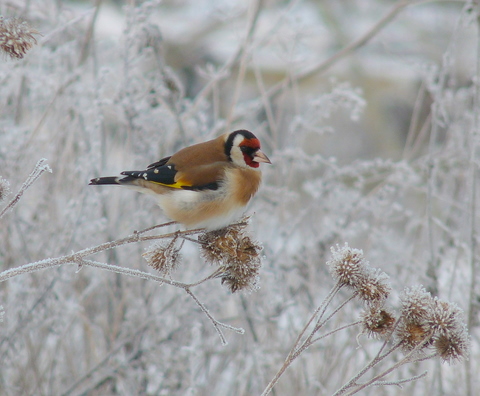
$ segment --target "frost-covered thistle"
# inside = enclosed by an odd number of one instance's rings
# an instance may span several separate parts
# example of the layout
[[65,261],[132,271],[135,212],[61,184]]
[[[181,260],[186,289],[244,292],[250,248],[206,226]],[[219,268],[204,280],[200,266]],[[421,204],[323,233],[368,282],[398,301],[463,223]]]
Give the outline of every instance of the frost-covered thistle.
[[363,255],[363,251],[358,249],[352,249],[346,243],[343,247],[337,246],[331,248],[332,256],[331,260],[327,261],[327,265],[333,278],[338,281],[339,281],[341,286],[357,287],[360,282],[362,282],[367,275],[368,271],[368,264]]
[[0,203],[2,203],[7,197],[10,193],[9,182],[5,179],[0,176]]
[[436,338],[434,345],[436,351],[440,357],[444,362],[451,363],[467,358],[469,356],[470,346],[470,339],[466,328],[464,325],[463,327],[447,334],[443,334]]
[[178,264],[180,256],[179,251],[181,250],[176,245],[176,237],[169,244],[165,245],[157,243],[152,244],[148,250],[142,255],[150,266],[158,271],[163,275],[167,275],[172,273],[176,268]]
[[356,288],[357,293],[359,298],[369,304],[381,306],[388,297],[391,291],[391,287],[388,275],[382,271],[377,269],[368,268],[367,275],[360,280]]
[[32,46],[37,43],[34,34],[40,34],[37,30],[30,27],[26,22],[14,17],[6,18],[0,16],[0,50],[13,58],[21,59]]
[[470,341],[466,327],[462,320],[463,312],[456,304],[445,301],[435,298],[432,302],[432,307],[427,318],[427,326],[435,332],[434,348],[443,361],[450,363],[468,357],[470,346]]
[[222,283],[226,283],[232,293],[241,290],[252,290],[257,287],[259,270],[261,266],[260,254],[262,247],[251,239],[243,230],[246,225],[234,225],[224,229],[205,233],[199,236],[199,240],[202,245],[202,254],[206,261],[218,264],[223,266],[224,270],[221,276]]
[[462,325],[461,317],[463,312],[456,304],[434,298],[431,304],[431,310],[429,310],[427,318],[427,325],[440,335],[447,335],[458,331],[461,329]]
[[431,314],[433,300],[430,294],[421,286],[415,286],[410,289],[406,288],[401,299],[401,320],[397,329],[396,336],[402,344],[402,347],[406,352],[415,348],[420,344],[424,343],[420,350],[425,348],[430,345],[433,341],[434,330],[428,326],[427,320]]
[[409,322],[413,322],[422,323],[427,320],[431,309],[433,300],[430,293],[426,291],[422,285],[417,285],[410,289],[406,288],[401,299],[401,314],[404,319]]
[[362,333],[366,333],[369,337],[378,338],[384,338],[390,334],[393,329],[395,322],[395,317],[393,313],[386,309],[376,306],[372,306],[367,308],[362,312],[360,316],[362,329]]
[[364,258],[362,250],[350,248],[347,243],[343,247],[337,246],[331,248],[332,258],[327,263],[332,277],[340,283],[340,286],[346,286],[354,289],[359,298],[370,304],[381,305],[386,299],[391,291],[391,287],[388,281],[388,276],[380,270],[372,269]]
[[421,286],[417,286],[410,289],[406,289],[402,298],[401,321],[398,327],[397,333],[397,337],[402,343],[403,349],[408,351],[416,347],[421,343],[425,344],[421,349],[432,345],[442,360],[449,362],[463,358],[468,356],[469,347],[470,343],[465,325],[462,321],[462,311],[456,304],[434,298]]

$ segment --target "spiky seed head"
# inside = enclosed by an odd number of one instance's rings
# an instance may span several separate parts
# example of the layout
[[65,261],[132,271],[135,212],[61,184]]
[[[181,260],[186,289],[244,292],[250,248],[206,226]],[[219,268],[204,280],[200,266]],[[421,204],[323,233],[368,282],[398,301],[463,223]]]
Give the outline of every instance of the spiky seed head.
[[259,272],[261,265],[260,254],[262,247],[256,242],[251,239],[244,231],[245,225],[238,225],[233,225],[221,230],[207,232],[199,236],[199,240],[202,245],[202,254],[206,261],[223,266],[224,271],[221,276],[222,280],[222,284],[226,284],[232,293],[241,290],[255,290],[258,286]]
[[166,245],[163,245],[159,243],[155,243],[151,245],[149,249],[142,255],[146,260],[148,265],[160,272],[163,275],[169,275],[177,268],[180,257],[179,250],[181,249],[176,247],[176,239],[174,239]]
[[362,282],[368,271],[368,265],[363,255],[363,251],[358,249],[352,249],[346,243],[343,247],[337,246],[331,248],[332,256],[331,260],[327,261],[327,265],[333,278],[338,281],[339,281],[342,286],[347,286],[356,288],[360,282]]
[[471,341],[468,335],[467,328],[463,327],[455,331],[443,334],[436,338],[434,345],[436,351],[443,361],[451,364],[468,358],[470,351],[470,347]]
[[381,306],[391,293],[391,287],[388,275],[379,270],[369,269],[364,276],[359,279],[356,291],[359,298],[368,304],[376,306]]
[[426,291],[422,285],[418,285],[411,288],[406,288],[401,299],[401,314],[405,321],[415,323],[423,323],[430,316],[432,307],[433,299],[430,293]]
[[362,333],[366,333],[370,337],[377,338],[381,339],[386,337],[392,332],[395,321],[395,317],[393,313],[386,309],[382,308],[378,306],[370,306],[363,311],[360,316],[362,323],[361,322],[362,329]]
[[462,319],[463,311],[455,304],[435,298],[430,305],[432,305],[426,320],[428,326],[436,332],[436,334],[443,335],[447,335],[453,332],[458,332],[463,325]]
[[337,246],[331,248],[332,256],[331,260],[327,261],[332,277],[339,282],[341,286],[345,286],[351,288],[357,293],[358,297],[368,304],[381,305],[388,297],[391,291],[391,287],[386,274],[381,271],[371,268],[365,259],[362,250],[350,248],[347,243],[343,247]]
[[406,352],[410,351],[422,344],[422,345],[419,349],[419,351],[423,350],[433,343],[433,331],[428,328],[425,324],[410,322],[401,321],[398,327],[396,332],[396,336],[402,344],[402,349]]
[[33,45],[37,43],[37,41],[33,35],[40,33],[37,30],[30,27],[27,22],[21,20],[15,17],[7,18],[0,17],[0,50],[13,58],[21,59]]

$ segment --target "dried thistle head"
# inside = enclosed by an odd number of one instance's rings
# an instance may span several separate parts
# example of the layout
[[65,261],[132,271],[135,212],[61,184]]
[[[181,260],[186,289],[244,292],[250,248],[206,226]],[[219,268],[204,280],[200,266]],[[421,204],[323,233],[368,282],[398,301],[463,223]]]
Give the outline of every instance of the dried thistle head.
[[0,175],[0,203],[2,203],[7,197],[10,193],[9,182],[5,179],[3,179]]
[[23,21],[18,18],[13,17],[9,18],[4,18],[0,16],[0,50],[13,58],[21,59],[32,46],[38,42],[33,35],[40,34],[36,29],[30,27],[27,22]]
[[388,275],[379,270],[370,269],[365,276],[360,278],[356,287],[356,290],[358,297],[367,303],[376,306],[381,306],[391,293],[391,287]]
[[176,246],[176,238],[174,238],[169,244],[163,245],[159,243],[155,243],[151,245],[147,251],[142,255],[146,260],[148,265],[160,272],[163,275],[169,275],[177,268],[180,257],[179,252],[181,248]]
[[382,308],[378,306],[370,306],[363,311],[360,316],[362,323],[361,322],[362,329],[362,333],[366,333],[370,337],[377,338],[381,339],[387,337],[392,331],[396,320],[394,314],[388,310]]
[[397,339],[402,343],[402,349],[406,352],[410,351],[416,348],[421,344],[423,345],[419,348],[419,352],[424,349],[431,345],[433,341],[433,331],[430,329],[423,323],[418,323],[407,321],[402,320],[399,324],[397,328],[396,335]]
[[406,288],[401,299],[401,320],[397,329],[396,336],[402,343],[402,347],[406,352],[416,348],[419,344],[423,344],[420,350],[429,346],[433,341],[434,330],[428,325],[427,320],[431,313],[433,298],[421,285],[415,286],[410,289]]
[[433,301],[431,294],[425,290],[423,286],[417,285],[410,289],[406,288],[401,299],[401,314],[406,322],[421,323],[425,322],[431,313]]
[[462,328],[463,324],[461,319],[463,312],[456,304],[434,298],[431,304],[431,310],[429,310],[426,321],[429,327],[435,331],[435,333],[441,336],[447,336],[451,333],[457,332]]
[[462,359],[468,357],[470,348],[470,341],[466,327],[462,320],[463,312],[456,304],[445,301],[435,298],[432,303],[432,308],[426,321],[427,325],[436,333],[435,337],[434,348],[442,360],[449,363],[453,363]]
[[199,236],[202,248],[202,254],[206,261],[217,264],[222,265],[224,270],[221,275],[222,283],[226,283],[232,293],[244,289],[251,290],[256,289],[258,282],[258,275],[261,265],[260,254],[262,247],[256,242],[251,239],[244,231],[245,224],[235,224],[224,229],[205,233]]
[[444,362],[453,363],[468,358],[470,350],[470,340],[466,328],[463,326],[462,328],[447,334],[443,334],[436,338],[434,345],[436,351],[440,357]]
[[341,286],[346,286],[354,289],[359,298],[370,304],[377,305],[381,305],[388,297],[391,291],[391,287],[386,274],[381,271],[372,269],[365,259],[361,250],[350,248],[346,243],[343,248],[338,246],[331,248],[332,254],[332,259],[327,262],[332,277],[339,282]]
[[361,283],[368,274],[368,264],[363,255],[363,251],[358,249],[352,249],[346,243],[343,247],[337,246],[331,248],[332,256],[331,260],[327,261],[327,265],[333,278],[338,281],[339,281],[341,286],[347,286],[355,288]]

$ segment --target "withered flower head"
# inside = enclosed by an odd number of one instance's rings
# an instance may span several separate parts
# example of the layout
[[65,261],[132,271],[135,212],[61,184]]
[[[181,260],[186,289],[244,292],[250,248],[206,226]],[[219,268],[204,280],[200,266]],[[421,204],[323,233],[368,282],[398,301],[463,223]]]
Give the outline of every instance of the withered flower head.
[[463,324],[461,319],[463,312],[456,304],[445,301],[435,298],[432,302],[432,307],[426,320],[427,324],[439,335],[447,335],[452,332],[458,332],[462,328]]
[[470,350],[470,339],[464,325],[462,328],[455,331],[440,335],[435,341],[434,346],[441,359],[445,362],[452,363],[468,358]]
[[417,347],[423,343],[419,350],[420,351],[428,347],[433,341],[433,331],[430,329],[423,323],[418,323],[406,321],[402,320],[397,327],[396,336],[398,340],[402,342],[402,349],[406,352],[410,351]]
[[426,291],[422,285],[417,285],[410,289],[406,288],[401,299],[402,308],[401,309],[401,315],[406,321],[418,323],[423,323],[430,316],[432,308],[433,299],[430,293]]
[[246,224],[236,224],[224,229],[205,233],[199,236],[202,248],[202,254],[205,260],[222,266],[224,270],[221,276],[222,280],[222,284],[226,283],[232,293],[241,290],[253,290],[257,287],[259,270],[261,266],[260,254],[262,247],[256,242],[251,239],[244,231]]
[[383,271],[371,269],[365,273],[367,274],[359,280],[356,290],[360,299],[369,304],[378,306],[383,304],[390,294],[391,290],[391,286],[389,282],[389,277]]
[[427,320],[431,313],[433,299],[430,293],[426,292],[422,285],[415,286],[410,289],[406,288],[401,299],[401,320],[396,333],[397,338],[402,342],[402,346],[405,351],[409,351],[415,348],[420,344],[423,344],[420,350],[429,346],[433,341],[434,330],[428,325]]
[[345,244],[344,247],[337,246],[331,248],[332,256],[331,260],[327,261],[327,265],[333,278],[338,281],[339,281],[342,286],[358,287],[359,282],[363,281],[368,272],[368,264],[363,255],[363,251],[358,249],[354,249]]
[[421,343],[424,343],[423,347],[433,346],[443,361],[451,362],[468,356],[470,343],[465,324],[461,321],[462,311],[456,304],[434,298],[421,286],[417,286],[410,289],[406,289],[402,297],[401,322],[398,327],[397,336],[402,342],[402,346],[404,350],[411,350]]
[[149,249],[142,255],[147,262],[147,264],[158,271],[163,275],[167,275],[172,273],[176,268],[178,264],[180,256],[179,252],[181,248],[176,248],[176,238],[174,238],[169,244],[163,245],[159,243],[155,243],[151,245]]
[[378,306],[370,306],[364,310],[361,314],[362,328],[362,333],[366,333],[369,337],[378,338],[384,338],[390,334],[393,329],[395,322],[395,318],[393,313],[386,309],[382,308]]
[[37,30],[30,27],[26,22],[14,17],[8,18],[4,18],[0,16],[0,50],[4,52],[13,58],[21,59],[32,46],[37,43],[34,34],[40,34]]
[[332,277],[339,282],[341,286],[346,286],[354,289],[359,298],[370,304],[381,305],[391,292],[391,287],[386,274],[381,271],[371,268],[365,259],[361,250],[350,248],[347,243],[342,247],[337,246],[331,248],[332,254],[332,259],[327,262]]

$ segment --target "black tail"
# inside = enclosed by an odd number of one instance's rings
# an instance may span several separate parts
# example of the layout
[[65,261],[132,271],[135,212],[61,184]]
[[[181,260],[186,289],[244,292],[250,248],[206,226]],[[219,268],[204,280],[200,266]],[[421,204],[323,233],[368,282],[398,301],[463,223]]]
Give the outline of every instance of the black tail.
[[89,185],[107,185],[120,184],[119,181],[120,178],[118,177],[98,177],[100,178],[91,179]]

